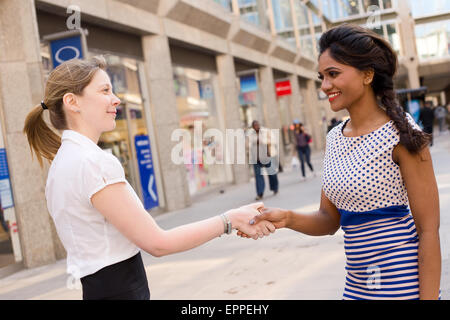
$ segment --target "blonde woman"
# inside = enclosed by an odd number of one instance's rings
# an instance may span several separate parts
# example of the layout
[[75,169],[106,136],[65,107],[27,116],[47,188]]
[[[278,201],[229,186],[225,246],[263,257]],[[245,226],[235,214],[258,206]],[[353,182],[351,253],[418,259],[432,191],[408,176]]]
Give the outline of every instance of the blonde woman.
[[[43,101],[30,112],[26,119],[24,129],[31,148],[42,166],[42,157],[51,161],[45,192],[49,212],[54,221],[59,236],[67,252],[67,271],[81,279],[84,299],[150,299],[150,293],[145,271],[139,249],[157,257],[191,249],[234,229],[239,229],[255,239],[269,234],[276,229],[270,222],[264,222],[254,227],[248,225],[248,221],[257,213],[263,203],[257,203],[241,207],[207,219],[168,230],[162,230],[144,208],[138,197],[125,178],[123,169],[118,159],[100,149],[97,145],[100,135],[115,128],[115,119],[120,100],[114,95],[109,77],[105,70],[107,64],[101,56],[87,61],[73,59],[65,62],[52,71],[47,82]],[[62,132],[62,136],[57,135],[43,120],[43,112],[49,112],[50,120],[54,128]]]

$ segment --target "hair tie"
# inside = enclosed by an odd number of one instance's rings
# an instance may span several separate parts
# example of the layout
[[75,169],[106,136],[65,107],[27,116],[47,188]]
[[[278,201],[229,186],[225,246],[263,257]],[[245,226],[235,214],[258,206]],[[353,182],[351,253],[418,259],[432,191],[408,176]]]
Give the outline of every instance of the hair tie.
[[41,107],[45,110],[49,109],[48,108],[44,102],[42,100],[41,103]]

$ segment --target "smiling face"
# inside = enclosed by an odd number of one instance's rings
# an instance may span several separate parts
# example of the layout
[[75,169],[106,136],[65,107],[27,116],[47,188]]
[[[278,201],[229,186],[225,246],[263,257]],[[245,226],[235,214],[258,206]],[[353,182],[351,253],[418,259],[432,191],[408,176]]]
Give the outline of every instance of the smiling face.
[[90,129],[89,131],[95,131],[99,133],[110,131],[114,129],[116,125],[115,120],[117,112],[117,108],[120,104],[120,100],[112,91],[112,87],[110,79],[107,73],[100,68],[95,74],[88,86],[85,87],[81,95],[77,96],[77,100],[79,108],[79,115],[82,124]]
[[363,72],[351,66],[339,63],[330,54],[329,49],[325,50],[319,58],[319,78],[322,80],[321,89],[329,98],[331,109],[336,112],[340,110],[347,109],[349,108],[357,102],[370,90],[371,72]]

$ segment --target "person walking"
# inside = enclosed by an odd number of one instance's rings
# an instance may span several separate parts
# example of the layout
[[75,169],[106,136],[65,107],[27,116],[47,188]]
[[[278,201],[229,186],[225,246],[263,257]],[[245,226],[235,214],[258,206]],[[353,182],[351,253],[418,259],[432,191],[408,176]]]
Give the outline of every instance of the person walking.
[[[117,158],[99,148],[97,144],[101,134],[115,129],[117,108],[121,102],[113,92],[111,82],[106,70],[104,57],[95,57],[89,60],[72,59],[63,63],[51,72],[46,84],[44,98],[40,105],[33,108],[26,118],[24,128],[31,149],[42,167],[43,157],[51,162],[45,189],[48,210],[55,224],[57,232],[67,253],[67,271],[81,280],[83,299],[127,299],[148,300],[151,296],[140,250],[157,257],[188,250],[236,229],[247,232],[255,239],[274,232],[274,226],[266,222],[254,228],[248,228],[248,219],[254,215],[263,204],[257,203],[231,210],[204,220],[167,230],[161,229],[144,207],[138,196],[125,178],[124,170]],[[49,112],[50,121],[54,129],[49,127],[42,117],[45,111]],[[56,130],[62,131],[62,136],[56,135]]]
[[294,133],[295,137],[297,155],[298,155],[301,165],[302,179],[306,179],[305,170],[305,161],[311,171],[315,175],[313,167],[310,160],[311,151],[309,145],[312,140],[310,135],[306,133],[302,123],[299,123]]
[[252,219],[251,223],[267,219],[278,228],[286,227],[309,235],[321,236],[334,233],[341,227],[344,232],[344,245],[346,256],[346,275],[343,299],[440,299],[441,258],[439,234],[439,195],[428,144],[429,134],[422,132],[411,116],[404,111],[396,99],[393,79],[398,63],[396,54],[386,40],[372,31],[355,25],[344,24],[326,31],[319,40],[319,76],[322,81],[321,88],[328,96],[332,111],[336,112],[346,109],[351,117],[333,129],[327,135],[320,206],[318,211],[308,214],[277,208],[263,208],[263,214]]
[[439,127],[439,134],[441,134],[445,132],[447,128],[446,127],[446,118],[447,112],[445,107],[441,105],[439,106],[437,106],[434,111],[434,115],[437,120]]
[[330,124],[327,129],[327,133],[331,131],[331,129],[332,129],[340,123],[342,122],[340,121],[339,121],[334,117],[333,117],[330,122]]
[[256,119],[252,123],[252,128],[248,131],[249,145],[249,158],[250,162],[253,166],[255,178],[256,191],[257,195],[255,200],[260,200],[263,198],[265,187],[265,182],[263,172],[264,167],[269,180],[269,188],[275,195],[278,193],[279,185],[277,174],[279,167],[277,155],[277,145],[271,131],[266,128],[261,128],[260,124]]
[[425,104],[420,113],[419,120],[422,123],[424,132],[429,134],[430,136],[430,146],[434,145],[433,144],[433,134],[434,116],[434,112],[432,108],[432,102],[430,101],[426,101]]

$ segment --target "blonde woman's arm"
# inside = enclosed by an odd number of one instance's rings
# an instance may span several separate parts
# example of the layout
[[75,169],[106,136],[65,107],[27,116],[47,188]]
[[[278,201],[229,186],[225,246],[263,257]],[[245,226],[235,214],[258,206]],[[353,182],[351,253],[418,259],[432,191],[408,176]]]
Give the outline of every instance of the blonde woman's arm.
[[[127,189],[125,183],[121,182],[107,186],[92,196],[91,201],[94,207],[125,236],[139,247],[154,256],[159,257],[191,249],[224,234],[224,223],[221,216],[217,215],[207,219],[184,225],[168,230],[161,229],[150,215]],[[263,203],[256,203],[227,211],[226,214],[232,224],[232,228],[241,230],[255,239],[274,232],[275,228],[270,224],[259,225],[255,227],[248,224],[249,220],[259,213],[257,209],[262,207]]]

